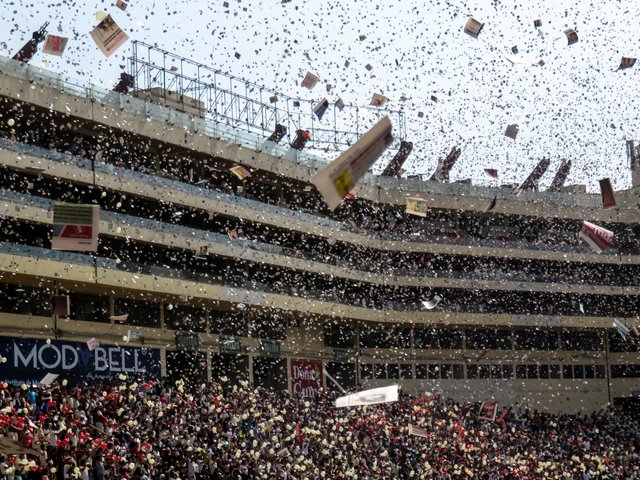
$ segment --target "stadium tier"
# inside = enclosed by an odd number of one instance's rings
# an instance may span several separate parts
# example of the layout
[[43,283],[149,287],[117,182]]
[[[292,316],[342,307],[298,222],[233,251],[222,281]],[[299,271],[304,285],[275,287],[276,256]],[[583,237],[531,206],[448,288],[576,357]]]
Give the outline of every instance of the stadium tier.
[[[311,178],[328,161],[299,149],[264,143],[267,139],[180,108],[181,99],[160,102],[152,95],[122,94],[67,79],[55,73],[4,58],[0,60],[0,350],[0,376],[15,383],[38,382],[49,372],[73,382],[125,374],[146,379],[164,377],[197,383],[219,378],[314,397],[320,388],[352,390],[398,383],[408,393],[439,392],[460,402],[492,400],[556,413],[599,410],[610,405],[632,405],[640,391],[640,356],[637,341],[613,327],[615,319],[632,332],[638,321],[640,264],[638,187],[615,193],[616,208],[603,208],[601,196],[567,187],[556,193],[528,189],[515,196],[512,185],[494,187],[367,175],[335,211],[327,209]],[[92,210],[79,205],[99,205],[98,244],[95,252],[52,247],[58,236],[75,242],[91,229]],[[599,254],[579,237],[586,220],[615,234],[609,245]],[[62,229],[59,219],[88,214],[88,228]],[[407,202],[417,198],[427,206],[425,217],[407,213]]]

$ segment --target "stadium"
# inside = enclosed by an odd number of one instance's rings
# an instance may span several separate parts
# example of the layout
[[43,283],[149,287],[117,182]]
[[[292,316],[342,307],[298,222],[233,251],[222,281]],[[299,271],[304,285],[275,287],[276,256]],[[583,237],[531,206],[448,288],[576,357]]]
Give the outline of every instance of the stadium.
[[[15,60],[0,57],[0,353],[3,384],[0,426],[9,440],[2,474],[17,475],[21,467],[35,478],[639,478],[637,413],[640,402],[640,353],[633,332],[638,323],[640,153],[632,141],[628,145],[631,189],[615,192],[615,207],[603,208],[603,196],[558,182],[552,191],[540,191],[535,178],[528,184],[488,186],[446,181],[453,162],[440,161],[438,178],[400,178],[399,171],[410,150],[400,128],[387,176],[367,173],[335,210],[329,210],[311,179],[328,161],[307,151],[324,149],[323,137],[360,137],[364,132],[329,132],[273,105],[220,85],[205,85],[185,71],[135,56],[120,88],[111,91]],[[400,402],[339,411],[331,405],[337,395],[398,384]],[[600,254],[578,236],[586,220],[616,234]],[[67,228],[79,217],[99,235],[94,252],[67,245],[90,240],[82,228]],[[482,402],[496,405],[488,420],[477,412]],[[427,207],[419,216],[407,207],[415,198]],[[165,56],[169,53],[139,43],[136,48]],[[278,92],[278,104],[301,101]]]

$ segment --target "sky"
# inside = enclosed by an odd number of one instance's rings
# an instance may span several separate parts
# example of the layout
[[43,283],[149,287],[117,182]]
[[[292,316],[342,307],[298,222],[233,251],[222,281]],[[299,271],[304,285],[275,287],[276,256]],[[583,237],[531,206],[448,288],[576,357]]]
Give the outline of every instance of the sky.
[[[408,174],[432,174],[439,158],[458,145],[463,153],[451,174],[452,180],[468,179],[487,184],[484,168],[498,169],[502,183],[521,183],[543,156],[551,159],[551,166],[541,183],[547,186],[564,157],[574,164],[566,184],[587,184],[589,191],[597,191],[598,179],[610,177],[616,191],[631,187],[625,141],[640,138],[640,116],[637,111],[639,64],[628,70],[616,71],[622,57],[640,57],[640,3],[636,0],[457,1],[369,0],[331,1],[229,0],[226,8],[223,1],[131,1],[124,12],[109,2],[68,2],[39,4],[18,0],[3,4],[0,55],[12,56],[44,21],[50,20],[49,32],[71,39],[62,58],[38,52],[30,63],[111,88],[130,55],[130,41],[109,58],[103,55],[88,34],[97,23],[96,12],[107,11],[132,40],[141,40],[228,73],[296,97],[316,101],[326,96],[332,104],[338,97],[351,104],[368,105],[373,92],[389,97],[388,108],[405,111],[408,139],[415,147],[405,166]],[[470,15],[485,25],[476,40],[462,31]],[[322,82],[311,91],[299,85],[307,70],[319,76]],[[519,124],[519,133],[515,141],[503,135],[508,124]],[[577,31],[579,42],[569,46],[564,31],[569,28]],[[512,65],[506,56],[525,58],[528,63]],[[381,159],[373,170],[382,171],[387,159]],[[334,89],[327,94],[323,84],[331,83]],[[542,28],[534,28],[535,19],[542,20]]]

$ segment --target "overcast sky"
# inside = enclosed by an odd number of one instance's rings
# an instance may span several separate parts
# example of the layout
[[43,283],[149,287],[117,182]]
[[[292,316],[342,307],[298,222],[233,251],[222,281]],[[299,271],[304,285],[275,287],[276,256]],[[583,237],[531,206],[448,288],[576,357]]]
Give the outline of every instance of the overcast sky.
[[[107,2],[62,2],[36,5],[21,0],[3,4],[0,55],[12,56],[44,21],[51,20],[49,32],[71,38],[63,58],[38,53],[31,63],[112,88],[130,52],[130,42],[109,58],[104,57],[87,34],[97,24],[96,11],[105,10],[133,39],[145,41],[215,68],[294,96],[316,101],[325,95],[332,103],[339,97],[348,103],[367,105],[374,91],[390,98],[388,107],[406,111],[408,135],[415,147],[407,165],[410,173],[433,173],[439,157],[458,144],[464,153],[452,173],[453,179],[484,179],[483,168],[497,168],[505,182],[520,183],[543,156],[551,158],[551,166],[542,183],[549,184],[562,158],[572,159],[573,167],[567,183],[587,183],[595,191],[598,178],[611,177],[616,190],[631,186],[624,141],[640,138],[638,86],[640,63],[629,70],[616,71],[622,56],[637,57],[640,53],[640,4],[639,0],[453,1],[430,2],[377,0],[323,1],[229,0],[229,9],[220,1],[132,1],[124,12]],[[462,32],[469,14],[486,24],[477,40]],[[319,76],[322,83],[311,92],[298,85],[308,70]],[[513,66],[506,58],[514,45],[531,64]],[[521,127],[515,141],[504,136],[506,125],[514,123]],[[578,33],[579,42],[569,47],[563,31],[570,27]],[[323,83],[332,83],[334,90],[327,95]],[[533,26],[536,19],[543,20],[539,30]],[[545,66],[536,65],[543,58]]]

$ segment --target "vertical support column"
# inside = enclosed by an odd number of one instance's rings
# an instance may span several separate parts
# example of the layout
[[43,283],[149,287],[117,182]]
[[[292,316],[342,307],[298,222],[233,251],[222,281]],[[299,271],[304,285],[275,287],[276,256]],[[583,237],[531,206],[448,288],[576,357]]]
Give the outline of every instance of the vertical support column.
[[[115,300],[114,296],[109,296],[109,316],[112,317],[115,315]],[[115,325],[115,321],[111,317],[110,323],[112,327]]]
[[251,353],[247,354],[248,360],[248,379],[250,387],[253,388],[254,386],[254,379],[253,364],[253,360],[255,355]]
[[355,365],[356,371],[355,373],[356,385],[359,386],[361,385],[361,370],[360,365],[361,359],[360,361],[361,356],[360,339],[360,328],[357,324],[356,329],[356,333],[355,348],[356,352],[355,359]]
[[605,373],[606,377],[609,407],[613,406],[612,405],[611,384],[610,357],[609,342],[609,336],[606,330],[602,333],[604,334],[605,344]]

